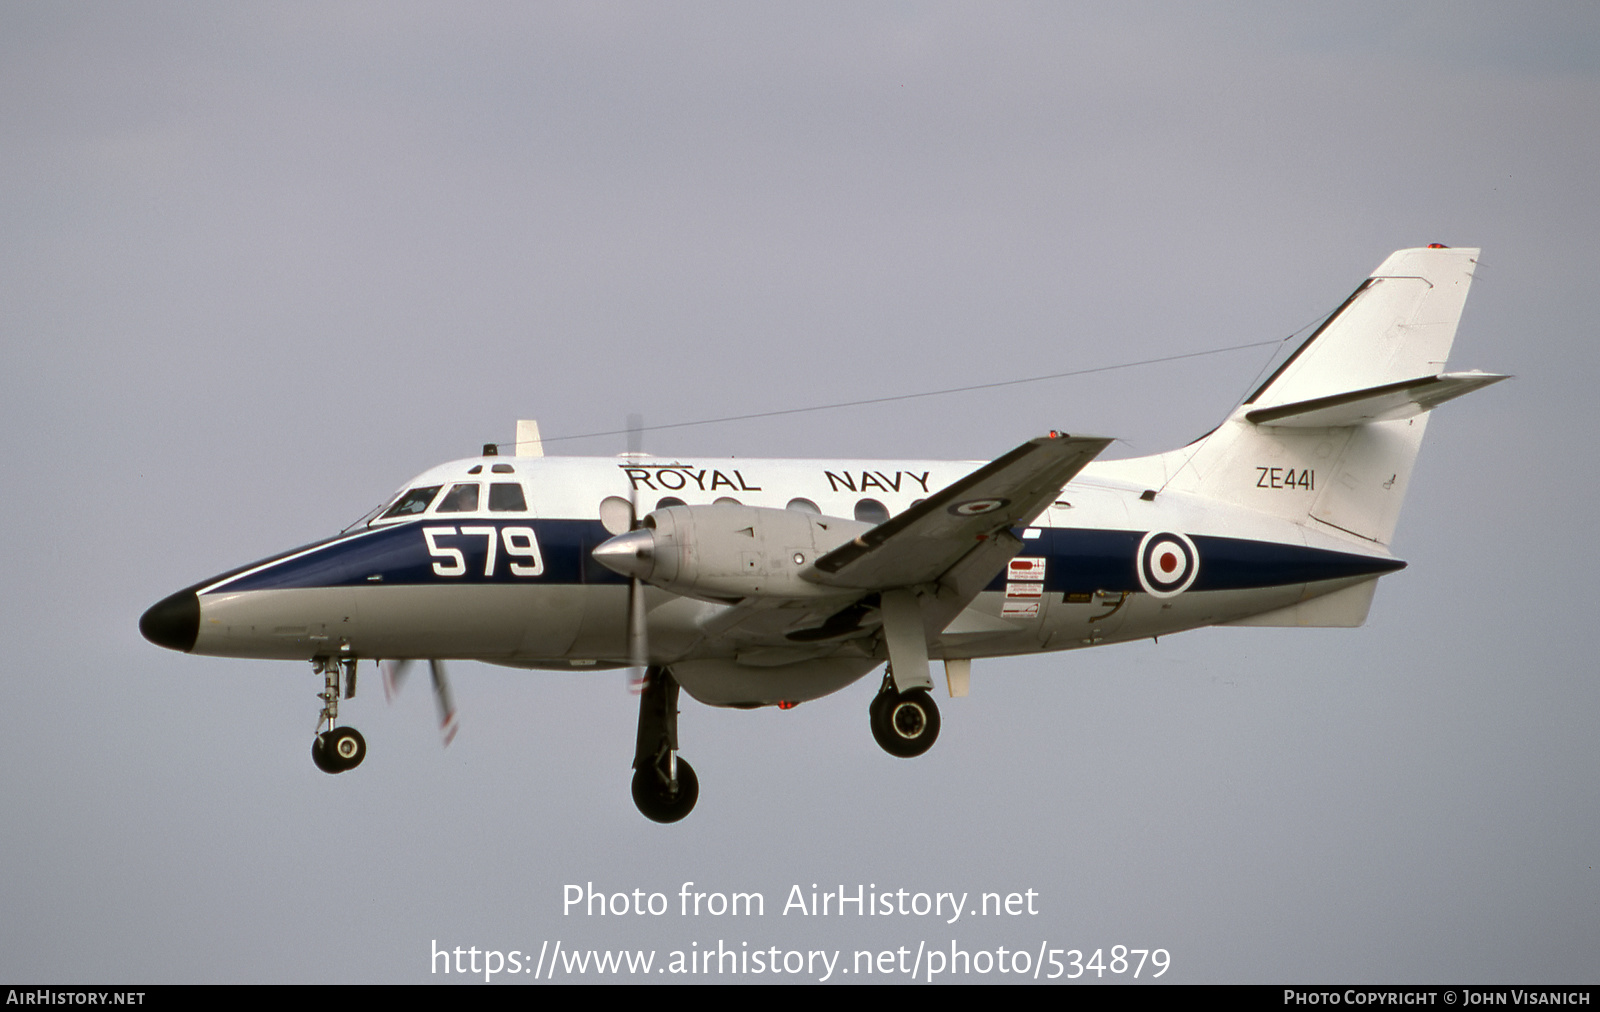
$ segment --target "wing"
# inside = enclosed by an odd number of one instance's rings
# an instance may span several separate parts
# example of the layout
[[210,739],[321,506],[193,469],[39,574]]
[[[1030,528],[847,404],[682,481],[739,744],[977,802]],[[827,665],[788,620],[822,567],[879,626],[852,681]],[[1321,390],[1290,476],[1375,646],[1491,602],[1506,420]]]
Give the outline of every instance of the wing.
[[[1108,438],[1053,435],[1028,442],[962,478],[904,512],[815,559],[798,577],[818,590],[806,595],[752,593],[697,621],[703,634],[733,642],[738,663],[750,667],[771,667],[853,651],[867,659],[881,649],[888,653],[896,684],[902,689],[930,685],[927,638],[948,626],[1023,546],[1011,528],[1028,525],[1053,502],[1065,484],[1111,442]],[[657,565],[642,543],[647,539],[652,551],[662,551],[667,529],[692,518],[676,516],[677,507],[651,514],[660,526],[613,539],[595,550],[603,564],[648,580]],[[731,518],[724,513],[717,516],[725,527]],[[638,563],[648,572],[629,569]]]
[[[1109,438],[1053,435],[1029,441],[945,488],[916,505],[816,560],[802,576],[808,581],[825,586],[866,590],[882,590],[936,582],[992,536],[1016,526],[1027,526],[1049,506],[1066,483],[1110,444]],[[994,571],[1005,564],[998,559]]]

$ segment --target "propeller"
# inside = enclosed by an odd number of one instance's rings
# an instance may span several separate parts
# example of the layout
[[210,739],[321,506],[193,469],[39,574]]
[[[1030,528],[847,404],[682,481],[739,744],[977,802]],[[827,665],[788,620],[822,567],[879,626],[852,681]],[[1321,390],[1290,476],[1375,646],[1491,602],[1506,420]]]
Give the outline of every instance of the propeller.
[[[629,691],[634,694],[642,694],[647,682],[648,658],[647,621],[643,581],[635,576],[630,578],[626,632],[629,669],[628,682]],[[642,417],[638,414],[630,414],[627,419],[628,441],[628,453],[631,460],[642,454]],[[636,483],[629,478],[630,531],[640,530],[641,522]]]
[[[459,729],[457,715],[443,662],[437,659],[429,659],[429,664],[435,700],[440,716],[440,728],[444,746],[448,747]],[[392,703],[397,697],[412,662],[408,659],[382,662],[380,666],[383,676],[387,701]]]

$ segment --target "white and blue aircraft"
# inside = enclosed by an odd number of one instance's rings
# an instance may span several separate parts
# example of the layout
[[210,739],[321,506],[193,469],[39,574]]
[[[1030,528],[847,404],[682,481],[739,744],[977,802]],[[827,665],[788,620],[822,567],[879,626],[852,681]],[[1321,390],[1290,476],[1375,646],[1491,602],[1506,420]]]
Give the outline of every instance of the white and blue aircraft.
[[440,660],[469,659],[528,669],[644,668],[632,793],[644,815],[662,823],[684,818],[698,799],[698,777],[677,752],[678,689],[714,707],[788,706],[834,693],[888,662],[869,714],[875,740],[894,757],[922,755],[940,731],[929,662],[941,660],[951,696],[965,695],[973,660],[1124,642],[1213,625],[1360,626],[1381,576],[1404,567],[1389,548],[1430,409],[1505,376],[1444,370],[1479,251],[1432,246],[1395,252],[1218,428],[1180,450],[1136,459],[1096,462],[1111,440],[1050,432],[988,462],[721,459],[631,454],[618,458],[544,458],[535,443],[444,464],[418,475],[376,512],[344,533],[202,581],[153,605],[139,622],[145,638],[174,650],[213,656],[309,660],[324,683],[322,721],[311,752],[319,769],[338,774],[361,763],[367,746],[357,730],[338,724],[338,702],[354,693],[357,662],[429,660],[448,736],[454,719]]

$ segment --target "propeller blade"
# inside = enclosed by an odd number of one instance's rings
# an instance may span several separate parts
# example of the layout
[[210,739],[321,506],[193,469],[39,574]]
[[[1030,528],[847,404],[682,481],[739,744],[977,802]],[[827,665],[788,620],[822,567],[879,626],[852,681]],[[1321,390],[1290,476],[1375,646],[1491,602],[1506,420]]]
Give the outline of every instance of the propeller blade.
[[646,683],[646,671],[648,663],[647,622],[643,582],[634,577],[630,582],[630,590],[628,606],[628,630],[629,690],[635,694],[642,692]]
[[392,704],[397,697],[411,662],[408,660],[380,661],[379,668],[382,675],[387,703]]
[[[647,625],[643,582],[633,577],[630,581],[626,628],[629,668],[628,685],[629,691],[637,696],[646,687],[648,658]],[[631,458],[637,458],[642,452],[642,416],[635,413],[627,416],[628,452]],[[636,484],[630,480],[630,530],[640,530],[641,518]]]
[[442,661],[435,659],[429,661],[435,697],[440,716],[440,726],[444,747],[448,747],[458,731],[457,715],[444,666]]
[[[440,727],[444,746],[448,748],[459,728],[458,717],[443,662],[433,658],[429,663],[435,700],[440,716]],[[383,677],[387,702],[392,703],[397,697],[412,663],[409,659],[381,662],[380,667]]]
[[643,426],[642,415],[635,413],[630,413],[627,417],[628,452],[633,455],[642,452],[642,430]]

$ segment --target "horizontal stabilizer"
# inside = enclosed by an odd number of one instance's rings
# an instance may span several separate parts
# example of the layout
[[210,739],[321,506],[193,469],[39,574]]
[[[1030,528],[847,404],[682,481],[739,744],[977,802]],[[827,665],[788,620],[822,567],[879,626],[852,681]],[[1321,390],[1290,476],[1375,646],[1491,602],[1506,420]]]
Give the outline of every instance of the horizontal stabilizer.
[[1293,427],[1337,427],[1409,418],[1427,411],[1447,401],[1508,378],[1506,374],[1493,374],[1474,371],[1426,376],[1349,392],[1248,411],[1245,415],[1247,420],[1257,425]]

